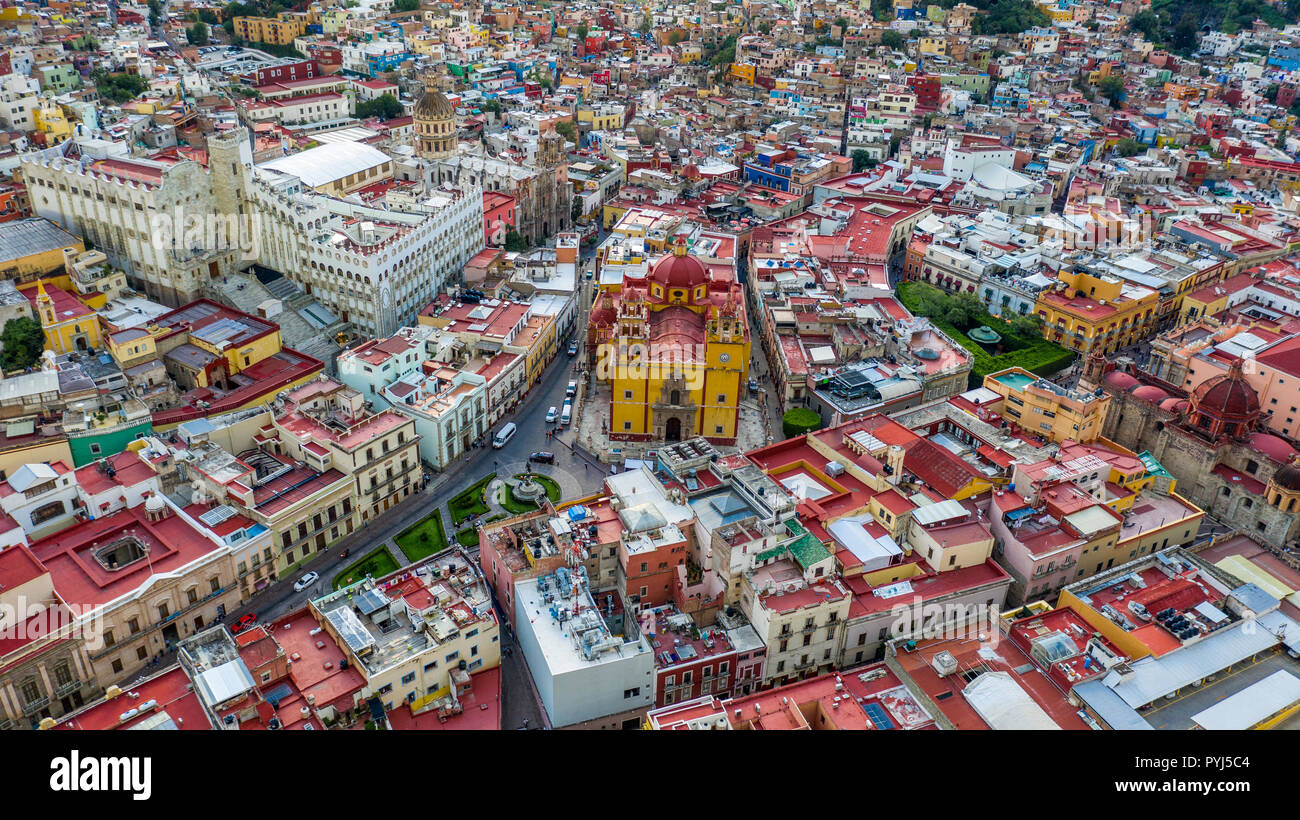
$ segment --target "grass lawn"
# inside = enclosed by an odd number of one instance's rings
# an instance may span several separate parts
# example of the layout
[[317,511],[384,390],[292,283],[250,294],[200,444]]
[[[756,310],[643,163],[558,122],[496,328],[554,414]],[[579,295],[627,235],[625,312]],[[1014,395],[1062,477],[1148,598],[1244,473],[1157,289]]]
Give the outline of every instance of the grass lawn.
[[489,483],[496,478],[496,473],[491,473],[449,501],[449,511],[452,517],[452,524],[457,525],[472,515],[487,514],[490,510],[483,500],[484,492]]
[[385,545],[381,546],[370,553],[338,574],[334,581],[333,586],[336,590],[362,580],[369,574],[374,577],[378,578],[396,571],[400,567]]
[[517,500],[508,486],[503,486],[497,497],[497,502],[513,515],[519,515],[535,511],[539,508],[536,503]]
[[[1076,357],[1074,352],[1051,342],[1039,335],[1022,336],[1013,331],[1009,324],[983,311],[971,319],[971,326],[986,325],[1002,336],[1005,352],[994,356],[941,316],[928,316],[933,324],[972,354],[973,364],[969,379],[970,388],[982,386],[985,375],[1018,366],[1046,378],[1070,365]],[[927,299],[943,298],[946,294],[933,286],[922,282],[907,281],[899,283],[895,293],[899,301],[910,311],[917,315],[927,315],[924,306]]]
[[478,545],[479,539],[477,528],[473,527],[467,527],[457,532],[455,535],[456,540],[464,547],[470,548]]
[[440,511],[435,509],[431,514],[397,536],[395,540],[407,558],[414,562],[447,549],[447,541]]

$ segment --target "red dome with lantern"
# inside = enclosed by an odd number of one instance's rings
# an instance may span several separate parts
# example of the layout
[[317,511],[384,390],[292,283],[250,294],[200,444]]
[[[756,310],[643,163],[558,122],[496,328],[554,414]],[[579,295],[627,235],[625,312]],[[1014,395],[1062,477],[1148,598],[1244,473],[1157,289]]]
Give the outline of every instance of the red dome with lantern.
[[1241,359],[1233,360],[1227,374],[1211,378],[1197,387],[1193,393],[1189,410],[1188,425],[1193,429],[1214,439],[1222,436],[1239,437],[1250,431],[1261,415],[1258,395],[1245,379]]
[[693,288],[707,282],[709,278],[708,270],[704,264],[688,253],[685,238],[679,235],[675,240],[672,253],[655,262],[650,271],[649,279],[666,287],[683,288]]

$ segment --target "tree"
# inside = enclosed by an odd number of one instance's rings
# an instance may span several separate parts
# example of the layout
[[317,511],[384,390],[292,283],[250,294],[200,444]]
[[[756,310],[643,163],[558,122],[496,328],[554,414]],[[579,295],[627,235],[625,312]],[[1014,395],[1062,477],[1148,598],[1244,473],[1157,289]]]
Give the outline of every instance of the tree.
[[1288,148],[1288,141],[1289,129],[1283,128],[1279,134],[1275,146],[1278,150],[1286,151]]
[[389,120],[403,115],[405,110],[401,103],[390,93],[386,93],[372,100],[357,103],[356,107],[355,116],[360,119],[377,118],[381,120]]
[[408,12],[418,10],[420,4],[420,0],[396,0],[394,4],[394,10],[398,12]]
[[647,16],[643,18],[638,30],[643,35],[649,34],[651,30],[651,25],[649,17]]
[[974,18],[973,27],[974,34],[1018,34],[1030,28],[1050,25],[1050,20],[1038,5],[1028,0],[995,0],[987,9],[985,13]]
[[208,24],[209,26],[218,25],[220,21],[216,13],[210,9],[205,8],[198,11],[198,17],[199,20]]
[[1035,314],[1024,314],[1013,317],[1008,324],[1013,334],[1026,337],[1034,337],[1041,336],[1041,328],[1043,321],[1040,317]]
[[768,21],[763,21],[758,24],[758,29],[761,34],[766,35],[770,33],[771,29],[771,25]]
[[162,8],[162,3],[158,0],[148,0],[148,4],[149,13],[148,17],[151,27],[157,28],[161,22]]
[[846,18],[841,16],[836,18],[833,23],[833,25],[841,29],[842,31],[848,28],[849,24],[849,20]]
[[1198,26],[1190,14],[1184,14],[1170,34],[1169,42],[1172,49],[1182,53],[1187,53],[1196,48],[1198,44]]
[[1160,43],[1160,18],[1150,10],[1146,9],[1137,13],[1128,24],[1131,31],[1141,32],[1147,41],[1154,43]]
[[1099,93],[1108,99],[1112,107],[1116,108],[1120,107],[1120,103],[1124,95],[1124,88],[1125,84],[1123,76],[1112,74],[1101,79],[1097,84]]
[[7,321],[0,336],[0,344],[4,345],[0,353],[0,366],[6,371],[25,369],[38,362],[44,349],[45,339],[43,330],[39,321],[28,317],[21,317]]
[[580,23],[577,27],[576,32],[579,40],[585,40],[590,29],[586,23]]
[[860,172],[869,166],[872,161],[869,152],[863,149],[858,149],[853,151],[851,155],[853,171],[855,173]]
[[785,438],[794,438],[821,428],[822,423],[820,416],[813,410],[802,407],[795,407],[785,413],[782,420],[782,427]]
[[905,40],[899,32],[890,29],[883,32],[880,41],[883,47],[893,50],[901,50],[904,46]]
[[1146,146],[1139,142],[1131,138],[1126,138],[1119,141],[1115,148],[1116,153],[1121,157],[1130,157],[1145,152]]
[[525,252],[530,248],[529,241],[513,229],[508,229],[504,244],[505,250],[512,252]]
[[554,130],[567,140],[576,143],[578,139],[576,127],[572,121],[568,120],[557,122]]
[[985,307],[973,293],[962,292],[949,297],[947,309],[943,317],[948,323],[960,329],[965,330],[971,325],[972,321],[984,313]]
[[575,196],[573,199],[571,207],[571,219],[575,222],[579,220],[583,215],[583,202],[581,197]]
[[201,21],[186,29],[186,37],[189,44],[200,46],[208,45],[209,40],[209,32],[208,25]]
[[874,19],[880,21],[887,21],[893,18],[894,14],[892,0],[872,0],[871,4],[872,12]]

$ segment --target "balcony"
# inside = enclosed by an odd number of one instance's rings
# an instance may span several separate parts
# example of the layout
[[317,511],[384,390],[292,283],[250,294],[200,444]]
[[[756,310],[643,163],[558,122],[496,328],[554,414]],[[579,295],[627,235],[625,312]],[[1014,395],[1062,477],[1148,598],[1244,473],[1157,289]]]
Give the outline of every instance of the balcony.
[[23,712],[24,716],[33,714],[45,708],[50,704],[50,697],[42,697],[35,700],[28,702],[23,705]]
[[61,698],[79,690],[84,686],[84,682],[80,680],[73,680],[58,686],[54,693],[54,698]]

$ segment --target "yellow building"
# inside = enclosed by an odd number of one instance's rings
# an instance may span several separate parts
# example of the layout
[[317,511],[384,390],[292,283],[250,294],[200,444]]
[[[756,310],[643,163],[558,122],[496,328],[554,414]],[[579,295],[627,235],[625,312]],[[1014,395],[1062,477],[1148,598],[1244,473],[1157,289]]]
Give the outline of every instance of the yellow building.
[[1067,389],[1047,381],[1020,367],[1014,367],[984,376],[983,386],[1003,397],[1002,407],[993,409],[1029,432],[1045,436],[1058,443],[1068,440],[1083,443],[1090,443],[1096,440],[1101,434],[1110,400],[1110,395],[1097,396],[1091,393]]
[[730,67],[730,76],[732,80],[745,83],[751,85],[755,84],[756,72],[756,67],[753,65],[745,65],[732,63]]
[[605,432],[614,440],[681,440],[698,435],[722,443],[734,443],[738,432],[739,402],[747,380],[750,349],[744,297],[740,285],[729,272],[713,271],[688,253],[684,238],[678,237],[671,254],[656,261],[641,281],[625,280],[620,293],[602,292],[591,315],[588,330],[588,350],[596,351],[596,378],[611,389]]
[[946,51],[947,41],[946,37],[930,36],[924,36],[919,39],[919,49],[921,54],[941,56],[946,55]]
[[599,109],[588,107],[582,107],[577,110],[577,121],[580,126],[585,125],[591,130],[615,131],[623,128],[623,111],[619,108],[610,109],[603,107]]
[[256,17],[240,17],[234,19],[235,35],[246,41],[265,43],[276,45],[291,45],[295,39],[305,33],[306,27],[304,17],[288,12],[281,12],[276,18]]
[[65,269],[65,250],[71,250],[77,254],[85,252],[84,241],[64,230],[58,223],[39,217],[0,222],[0,277],[22,283],[29,282],[41,277],[62,274]]
[[45,334],[46,348],[60,354],[99,348],[101,343],[98,315],[73,295],[56,286],[52,285],[47,289],[43,280],[37,283],[34,289],[28,288],[23,291],[33,303]]
[[1038,4],[1040,10],[1046,14],[1053,24],[1063,24],[1071,22],[1074,15],[1069,6],[1062,8],[1060,4],[1055,0],[1041,0]]
[[71,124],[62,108],[52,100],[43,98],[33,112],[34,124],[37,130],[43,132],[47,135],[47,143],[51,145],[63,142],[71,136],[72,132]]
[[1149,288],[1128,284],[1117,277],[1091,273],[1081,269],[1073,271],[1062,269],[1058,274],[1059,284],[1040,293],[1036,306],[1037,315],[1044,321],[1042,332],[1048,340],[1086,355],[1094,350],[1107,355],[1147,337],[1154,329],[1160,293]]

